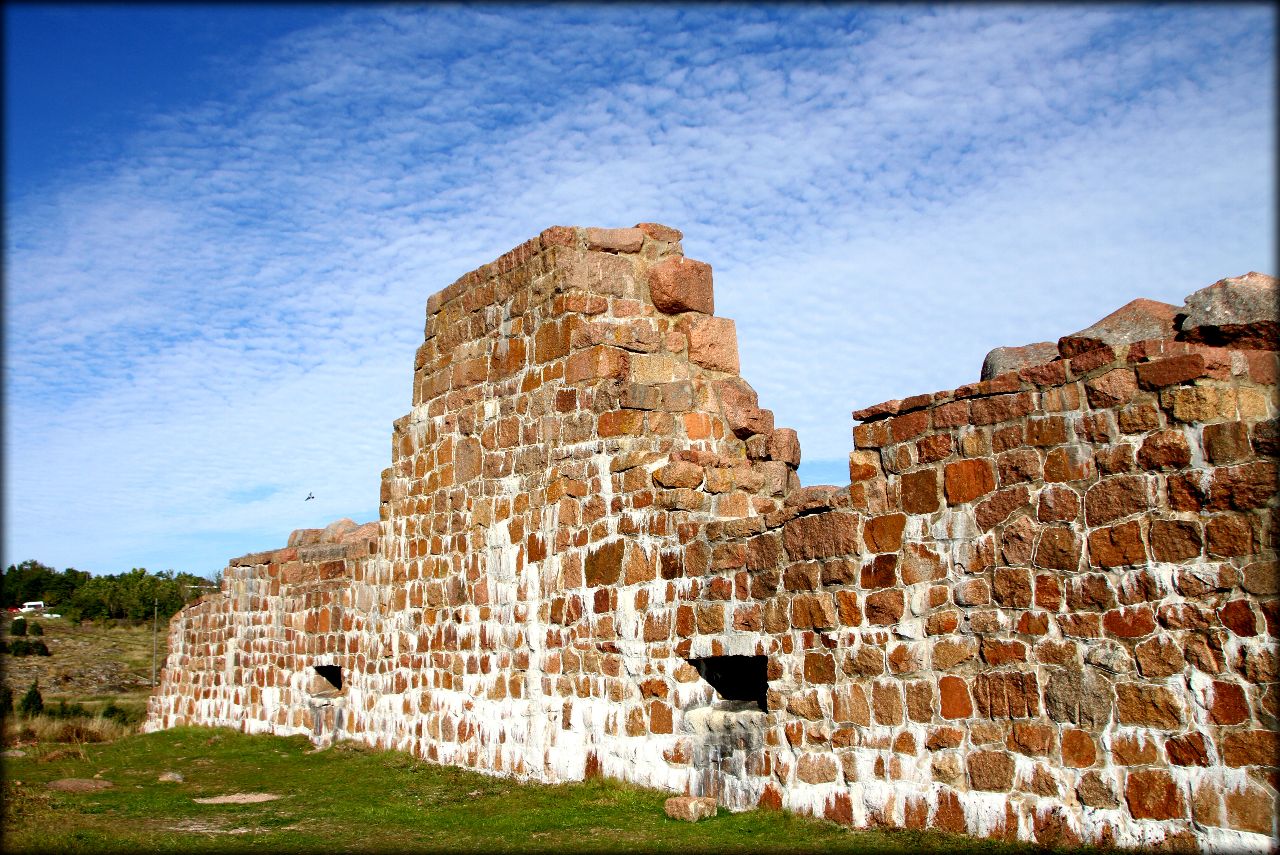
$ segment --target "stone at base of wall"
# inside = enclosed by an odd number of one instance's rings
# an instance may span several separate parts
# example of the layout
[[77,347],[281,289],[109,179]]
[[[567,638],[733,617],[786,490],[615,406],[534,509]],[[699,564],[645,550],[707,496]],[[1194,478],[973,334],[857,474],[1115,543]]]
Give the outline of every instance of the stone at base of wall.
[[664,810],[667,816],[673,819],[691,822],[696,822],[704,818],[709,818],[717,815],[717,804],[714,798],[700,797],[678,796],[667,799],[664,804]]

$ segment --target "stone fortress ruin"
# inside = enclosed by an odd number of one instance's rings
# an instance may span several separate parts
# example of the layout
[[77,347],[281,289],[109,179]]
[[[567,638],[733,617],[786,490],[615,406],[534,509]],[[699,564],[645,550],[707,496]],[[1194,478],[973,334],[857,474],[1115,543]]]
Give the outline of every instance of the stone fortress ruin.
[[711,267],[682,255],[680,231],[648,222],[629,229],[551,228],[429,298],[424,342],[414,357],[412,410],[394,423],[391,466],[382,473],[380,522],[295,531],[284,548],[231,560],[220,589],[174,616],[162,683],[150,702],[148,729],[194,724],[362,742],[494,774],[554,783],[600,774],[678,793],[713,796],[731,810],[770,806],[860,826],[925,827],[1015,840],[1265,851],[1277,844],[1280,601],[1277,597],[1277,282],[1254,272],[1195,292],[1182,308],[1140,299],[1058,344],[996,349],[977,383],[858,410],[848,487],[800,487],[797,433],[778,426],[739,372],[734,321],[714,315]]

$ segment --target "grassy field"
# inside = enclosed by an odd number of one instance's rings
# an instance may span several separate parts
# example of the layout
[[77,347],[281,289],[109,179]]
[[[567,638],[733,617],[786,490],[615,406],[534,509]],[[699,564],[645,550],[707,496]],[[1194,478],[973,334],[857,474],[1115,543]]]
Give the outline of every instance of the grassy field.
[[[554,786],[519,783],[426,763],[395,752],[377,752],[347,743],[316,752],[305,739],[245,735],[229,730],[182,728],[160,733],[128,736],[109,743],[60,745],[44,742],[24,748],[25,756],[4,759],[4,850],[12,852],[645,852],[1002,853],[1041,851],[926,832],[853,832],[828,822],[771,811],[728,813],[692,825],[665,818],[662,804],[669,794],[601,780]],[[56,779],[94,779],[111,781],[112,787],[90,792],[56,792],[46,786]],[[270,794],[280,798],[256,803],[201,804],[193,800],[234,794]],[[181,774],[181,782],[160,782],[166,771]]]

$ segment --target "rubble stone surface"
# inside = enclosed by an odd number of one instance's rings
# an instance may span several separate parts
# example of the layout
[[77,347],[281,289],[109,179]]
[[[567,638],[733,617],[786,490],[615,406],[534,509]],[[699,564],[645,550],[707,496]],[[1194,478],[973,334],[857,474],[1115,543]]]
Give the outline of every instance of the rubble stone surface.
[[1060,339],[1058,345],[1061,356],[1066,359],[1106,346],[1117,346],[1150,339],[1160,339],[1170,337],[1176,332],[1176,321],[1179,311],[1177,306],[1139,297],[1089,327]]
[[1186,317],[1182,320],[1181,329],[1186,340],[1221,346],[1227,345],[1240,348],[1274,350],[1280,337],[1280,288],[1275,277],[1251,271],[1243,276],[1223,279],[1188,296],[1185,305]]
[[981,370],[981,380],[989,380],[1001,374],[1017,371],[1021,369],[1041,365],[1059,357],[1058,345],[1053,342],[1038,342],[1022,346],[1014,347],[1005,346],[994,348],[985,356]]

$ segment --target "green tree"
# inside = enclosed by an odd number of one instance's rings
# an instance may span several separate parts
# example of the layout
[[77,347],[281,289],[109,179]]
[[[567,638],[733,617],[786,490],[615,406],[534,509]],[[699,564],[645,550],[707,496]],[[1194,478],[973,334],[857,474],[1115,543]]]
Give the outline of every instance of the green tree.
[[30,687],[20,700],[18,707],[19,713],[25,717],[33,717],[40,714],[43,710],[43,699],[38,687],[38,680],[32,683]]
[[42,599],[45,590],[58,574],[53,568],[33,560],[28,560],[16,565],[10,565],[4,572],[0,585],[0,604],[5,607],[20,606],[23,602]]
[[41,597],[48,607],[64,610],[71,601],[76,589],[92,578],[90,573],[72,568],[68,568],[53,576],[47,580]]
[[13,620],[10,627],[10,635],[14,637],[22,637],[27,635],[28,627],[26,619],[22,617],[18,617]]
[[136,621],[150,616],[152,611],[152,591],[155,583],[144,568],[133,568],[130,572],[116,576],[117,608],[120,614],[113,614],[112,617],[123,617]]
[[111,617],[118,600],[115,590],[114,577],[93,576],[77,589],[73,595],[72,601],[73,605],[83,619],[91,619]]
[[5,718],[13,714],[13,692],[6,684],[0,687],[0,718]]
[[29,634],[32,636],[44,636],[44,630],[41,623],[31,622],[29,626]]

